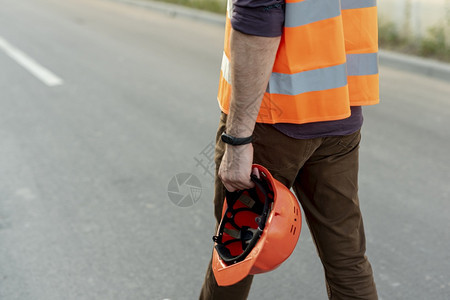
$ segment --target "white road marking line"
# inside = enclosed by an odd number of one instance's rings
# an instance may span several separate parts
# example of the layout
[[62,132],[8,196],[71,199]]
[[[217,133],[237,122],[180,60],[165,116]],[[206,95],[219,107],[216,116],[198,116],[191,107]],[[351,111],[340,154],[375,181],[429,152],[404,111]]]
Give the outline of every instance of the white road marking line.
[[48,86],[52,87],[54,86],[63,85],[63,80],[47,69],[42,66],[33,59],[20,50],[16,48],[0,36],[0,48],[11,58]]

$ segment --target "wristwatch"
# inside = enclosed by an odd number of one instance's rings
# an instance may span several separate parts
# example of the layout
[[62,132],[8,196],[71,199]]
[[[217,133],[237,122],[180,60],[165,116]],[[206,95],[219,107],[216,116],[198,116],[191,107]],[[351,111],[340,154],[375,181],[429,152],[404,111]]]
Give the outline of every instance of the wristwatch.
[[229,135],[224,132],[221,136],[221,140],[226,143],[230,145],[234,145],[235,146],[239,145],[243,145],[251,143],[253,139],[253,136],[251,136],[243,138],[234,137],[230,135]]

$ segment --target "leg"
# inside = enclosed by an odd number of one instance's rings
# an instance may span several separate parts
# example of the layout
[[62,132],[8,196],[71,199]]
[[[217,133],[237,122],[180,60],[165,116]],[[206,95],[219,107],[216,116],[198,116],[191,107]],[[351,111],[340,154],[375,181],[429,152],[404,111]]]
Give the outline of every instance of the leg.
[[[230,299],[243,300],[247,299],[250,289],[253,277],[254,276],[248,276],[241,281],[234,285],[226,287],[219,287],[216,281],[212,269],[212,259],[211,257],[206,273],[204,282],[201,291],[199,299],[202,300],[228,300]],[[225,198],[225,188],[217,174],[225,150],[223,142],[220,139],[221,134],[225,131],[226,119],[226,115],[222,113],[219,124],[219,126],[216,137],[215,160],[216,165],[215,176],[214,212],[216,220],[216,230],[221,219],[223,203]]]
[[365,255],[365,236],[357,192],[358,166],[358,153],[360,137],[360,132],[348,136],[325,138],[320,146],[306,163],[299,173],[294,186],[294,190],[300,200],[320,257],[324,266],[329,298],[334,300],[341,299],[361,299],[368,300],[377,299],[377,294],[373,278],[371,266]]
[[[270,125],[260,124],[256,124],[254,133],[255,139],[254,144],[254,162],[265,166],[271,173],[274,177],[287,186],[291,187],[297,175],[299,169],[317,146],[317,141],[303,140],[298,140],[290,138],[278,131]],[[200,300],[243,299],[247,299],[252,281],[253,276],[248,276],[238,283],[228,287],[219,287],[214,277],[210,262],[200,296]],[[225,189],[221,181],[217,176],[218,169],[224,152],[224,146],[219,137],[225,129],[226,119],[226,115],[222,114],[216,138],[216,149],[215,156],[216,168],[215,191],[214,202],[216,222],[217,220],[216,229],[221,218],[223,203],[225,196]]]

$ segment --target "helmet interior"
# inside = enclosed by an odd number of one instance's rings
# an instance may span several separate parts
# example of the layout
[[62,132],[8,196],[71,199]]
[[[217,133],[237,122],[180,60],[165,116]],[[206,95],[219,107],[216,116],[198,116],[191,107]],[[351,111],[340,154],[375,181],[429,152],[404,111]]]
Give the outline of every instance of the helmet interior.
[[226,196],[227,207],[219,227],[218,234],[212,238],[216,243],[215,247],[221,259],[228,264],[233,264],[238,262],[244,260],[254,247],[259,239],[264,229],[273,201],[274,193],[271,185],[263,173],[260,180],[252,174],[252,179],[255,184],[255,188],[231,193],[227,191]]

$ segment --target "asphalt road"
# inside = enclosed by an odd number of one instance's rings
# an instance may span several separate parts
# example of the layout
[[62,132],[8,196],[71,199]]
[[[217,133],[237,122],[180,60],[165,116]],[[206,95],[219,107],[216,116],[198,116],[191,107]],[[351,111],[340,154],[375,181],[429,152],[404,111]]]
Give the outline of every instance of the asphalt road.
[[[0,0],[0,300],[116,299],[197,299],[211,250],[213,229],[212,185],[209,147],[213,141],[219,114],[216,98],[224,28],[199,22],[173,17],[136,7],[100,0]],[[361,154],[360,195],[367,233],[368,255],[372,262],[381,299],[450,299],[450,158],[450,83],[382,67],[382,105],[366,108]],[[257,277],[249,299],[326,299],[322,269],[305,224],[298,246],[288,261],[277,270]],[[198,179],[202,187],[182,202],[167,190],[178,187],[174,177],[181,172]],[[45,81],[49,73],[36,71],[37,65],[61,80],[52,85]],[[182,186],[179,192],[182,196],[194,191]]]

